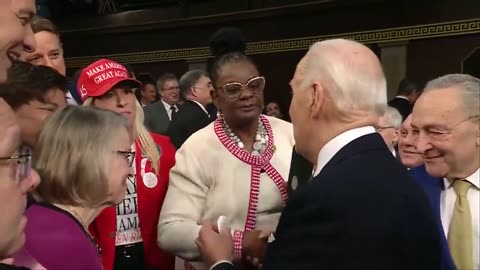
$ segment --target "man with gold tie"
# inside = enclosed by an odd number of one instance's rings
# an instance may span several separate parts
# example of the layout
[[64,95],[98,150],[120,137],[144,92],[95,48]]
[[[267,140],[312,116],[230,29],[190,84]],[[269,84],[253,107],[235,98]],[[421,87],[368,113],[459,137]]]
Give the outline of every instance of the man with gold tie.
[[433,205],[434,209],[439,209],[442,226],[448,241],[448,245],[457,269],[480,269],[480,251],[479,247],[480,223],[480,171],[480,80],[470,75],[458,74],[450,74],[431,81],[427,84],[423,94],[414,106],[411,123],[416,141],[417,150],[422,154],[425,161],[426,170],[431,176],[443,178],[443,189],[440,194],[439,205]]

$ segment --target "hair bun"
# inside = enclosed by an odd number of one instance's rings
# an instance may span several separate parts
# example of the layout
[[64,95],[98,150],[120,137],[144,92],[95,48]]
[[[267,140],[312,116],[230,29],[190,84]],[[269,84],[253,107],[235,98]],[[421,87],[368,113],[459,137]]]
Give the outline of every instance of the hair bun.
[[239,29],[231,27],[223,27],[214,33],[211,37],[209,42],[210,46],[211,53],[217,58],[225,54],[232,52],[240,52],[245,54],[246,48],[246,40],[245,38]]

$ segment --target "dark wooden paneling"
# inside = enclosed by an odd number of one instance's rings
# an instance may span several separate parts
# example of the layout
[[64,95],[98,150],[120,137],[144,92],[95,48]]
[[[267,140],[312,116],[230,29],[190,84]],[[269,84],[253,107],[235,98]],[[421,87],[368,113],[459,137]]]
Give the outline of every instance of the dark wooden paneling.
[[410,0],[397,2],[393,5],[382,0],[355,1],[351,0],[337,2],[333,2],[292,8],[225,15],[219,15],[170,21],[168,16],[175,16],[175,10],[166,9],[157,12],[153,10],[114,15],[115,20],[108,16],[96,19],[82,20],[69,19],[70,26],[65,22],[59,25],[62,30],[62,38],[64,45],[66,57],[89,56],[122,53],[144,52],[171,49],[203,47],[208,45],[208,37],[221,26],[235,26],[241,29],[249,42],[353,32],[402,26],[413,25],[472,18],[478,17],[478,10],[480,10],[480,0],[469,0],[447,1],[443,0],[414,2]]
[[479,46],[480,42],[480,35],[470,35],[459,37],[448,37],[432,39],[410,41],[407,48],[407,76],[413,80],[423,85],[428,81],[440,76],[451,73],[461,73],[462,69],[462,61],[471,53],[473,49]]
[[306,51],[298,51],[294,52],[274,53],[268,54],[256,55],[252,56],[259,69],[260,73],[266,77],[265,101],[265,105],[271,101],[275,101],[279,103],[284,116],[288,116],[288,112],[291,100],[291,90],[289,83],[293,77],[297,64],[304,55],[305,55]]
[[179,78],[188,70],[188,65],[186,61],[171,61],[173,62],[150,63],[133,65],[133,68],[136,74],[147,73],[155,80],[161,75],[166,72],[173,73]]

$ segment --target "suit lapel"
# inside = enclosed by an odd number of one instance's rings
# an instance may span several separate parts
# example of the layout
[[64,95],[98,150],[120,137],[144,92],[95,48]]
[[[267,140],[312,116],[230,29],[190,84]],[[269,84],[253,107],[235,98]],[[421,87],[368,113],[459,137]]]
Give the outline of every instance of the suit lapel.
[[158,109],[159,113],[158,117],[163,118],[162,121],[165,120],[169,121],[168,113],[161,99],[158,103]]

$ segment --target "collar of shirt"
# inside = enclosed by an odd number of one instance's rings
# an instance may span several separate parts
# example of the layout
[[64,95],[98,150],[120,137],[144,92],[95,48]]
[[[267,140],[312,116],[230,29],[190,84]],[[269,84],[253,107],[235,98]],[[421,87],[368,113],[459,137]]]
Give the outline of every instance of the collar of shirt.
[[[468,181],[478,189],[480,189],[480,168],[479,168],[471,175],[465,178]],[[451,182],[445,178],[444,179],[444,185],[446,188],[447,189],[451,187]]]
[[73,98],[72,94],[68,91],[67,90],[66,96],[66,100],[69,105],[78,105],[78,104],[74,98]]
[[204,105],[199,102],[195,100],[191,99],[190,101],[194,102],[199,106],[201,107],[204,112],[208,115],[209,115],[209,114]]
[[[164,106],[167,111],[167,112],[171,112],[171,106],[173,106],[167,103],[162,99],[161,98],[161,102],[162,102]],[[173,105],[177,110],[178,112],[178,108],[177,105]]]
[[318,155],[317,161],[317,165],[316,170],[314,174],[314,177],[318,175],[324,167],[334,156],[337,152],[349,143],[354,140],[360,137],[371,133],[375,133],[375,130],[373,126],[365,126],[367,127],[362,127],[349,130],[342,133],[338,135],[328,142],[320,151]]
[[408,101],[409,101],[408,97],[402,96],[398,95],[400,96],[395,96],[395,98],[399,98],[404,99]]

